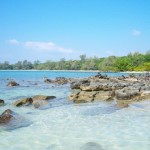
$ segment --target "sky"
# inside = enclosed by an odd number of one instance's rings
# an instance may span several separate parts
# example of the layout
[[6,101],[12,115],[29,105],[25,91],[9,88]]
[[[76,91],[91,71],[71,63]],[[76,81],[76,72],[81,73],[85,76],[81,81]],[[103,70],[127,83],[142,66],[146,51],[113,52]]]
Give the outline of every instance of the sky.
[[88,57],[98,56],[99,57],[105,57],[114,55],[117,56],[122,56],[137,51],[141,53],[144,53],[150,49],[150,0],[0,0],[0,62],[7,61],[14,63],[20,60],[24,60],[26,59],[30,61],[40,60],[42,62],[49,60],[56,61],[62,58],[69,59],[79,59],[80,55],[84,54]]

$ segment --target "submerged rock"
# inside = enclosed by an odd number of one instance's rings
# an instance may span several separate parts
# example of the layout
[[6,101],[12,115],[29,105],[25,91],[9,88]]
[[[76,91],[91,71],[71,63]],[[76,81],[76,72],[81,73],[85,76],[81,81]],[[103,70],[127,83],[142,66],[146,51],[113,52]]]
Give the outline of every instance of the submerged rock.
[[8,123],[14,118],[13,115],[14,112],[12,110],[8,109],[4,111],[0,116],[0,124],[7,124]]
[[89,142],[85,144],[78,150],[104,150],[101,145],[98,144],[94,142]]
[[41,95],[37,95],[33,97],[33,101],[42,100],[50,100],[56,98],[55,96],[49,96]]
[[33,106],[36,108],[40,108],[48,105],[49,104],[48,101],[44,100],[37,100],[39,101],[35,100],[37,101],[33,101]]
[[12,104],[16,105],[14,106],[20,107],[18,106],[28,105],[32,104],[33,100],[31,97],[27,97],[29,98],[20,99],[22,100],[18,100]]
[[0,116],[0,125],[1,129],[6,130],[12,130],[17,128],[29,126],[31,123],[31,122],[18,114],[9,109],[5,110]]
[[8,86],[19,86],[19,84],[18,83],[14,81],[10,81],[7,85]]
[[4,104],[4,100],[0,99],[0,106],[3,106]]
[[15,101],[13,104],[18,107],[21,106],[25,106],[32,105],[36,108],[42,107],[43,106],[48,105],[48,100],[51,100],[57,97],[53,96],[49,96],[41,95],[37,95],[31,98],[32,97],[30,97]]

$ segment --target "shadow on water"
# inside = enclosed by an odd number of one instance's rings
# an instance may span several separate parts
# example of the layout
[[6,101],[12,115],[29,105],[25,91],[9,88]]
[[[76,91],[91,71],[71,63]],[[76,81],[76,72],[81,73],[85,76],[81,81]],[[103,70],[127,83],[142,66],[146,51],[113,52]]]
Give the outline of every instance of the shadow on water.
[[93,142],[89,142],[85,144],[78,150],[106,150],[102,148],[102,146],[97,143]]
[[115,111],[122,109],[120,108],[115,107],[115,105],[111,105],[113,106],[103,107],[98,106],[100,107],[98,107],[90,108],[82,113],[84,114],[82,115],[89,116],[94,116],[102,114],[111,114],[117,112]]

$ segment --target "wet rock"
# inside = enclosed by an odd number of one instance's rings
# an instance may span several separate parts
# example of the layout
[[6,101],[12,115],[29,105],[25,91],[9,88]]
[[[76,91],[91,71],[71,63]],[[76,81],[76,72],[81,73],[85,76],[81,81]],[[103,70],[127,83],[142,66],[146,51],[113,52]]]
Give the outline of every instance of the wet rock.
[[31,123],[30,121],[16,113],[9,109],[5,110],[0,116],[0,123],[1,129],[6,130],[12,130],[17,128],[29,126]]
[[10,81],[7,85],[8,86],[19,86],[19,84],[18,83],[14,81]]
[[101,145],[97,144],[99,143],[91,142],[89,142],[85,144],[78,150],[104,150]]
[[12,110],[8,109],[4,111],[0,116],[0,124],[7,124],[8,123],[14,118],[13,115],[14,112]]
[[55,96],[49,96],[41,95],[37,95],[33,97],[33,101],[42,100],[50,100],[56,98]]
[[20,99],[22,100],[17,100],[17,101],[13,103],[16,107],[22,106],[26,106],[32,104],[33,103],[33,99],[29,97],[28,98]]
[[0,99],[0,106],[3,106],[4,104],[4,100]]
[[132,100],[116,100],[116,107],[121,108],[125,108],[130,106],[128,105],[132,103]]

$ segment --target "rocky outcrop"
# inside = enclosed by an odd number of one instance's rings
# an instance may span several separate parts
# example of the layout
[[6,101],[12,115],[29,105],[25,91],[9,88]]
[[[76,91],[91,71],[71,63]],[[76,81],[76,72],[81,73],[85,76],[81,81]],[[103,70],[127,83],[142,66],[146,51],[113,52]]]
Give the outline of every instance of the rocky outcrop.
[[0,106],[3,106],[4,104],[4,100],[0,99]]
[[19,84],[18,83],[14,81],[10,81],[7,85],[8,86],[19,86]]
[[0,116],[0,124],[7,124],[8,123],[14,118],[13,115],[14,112],[12,110],[8,109],[4,111]]
[[73,93],[68,98],[74,101],[72,102],[79,103],[91,102],[97,100],[102,100],[106,101],[111,100],[115,100],[118,106],[126,106],[127,108],[128,104],[129,104],[135,101],[139,101],[143,100],[150,99],[150,84],[149,82],[145,82],[142,80],[137,80],[136,78],[130,77],[120,77],[122,78],[114,77],[110,77],[106,79],[102,78],[95,77],[91,77],[87,79],[86,78],[86,82],[80,82],[82,81],[81,79],[71,84],[71,88],[73,89],[78,89],[78,91],[75,91],[73,90]]

